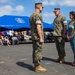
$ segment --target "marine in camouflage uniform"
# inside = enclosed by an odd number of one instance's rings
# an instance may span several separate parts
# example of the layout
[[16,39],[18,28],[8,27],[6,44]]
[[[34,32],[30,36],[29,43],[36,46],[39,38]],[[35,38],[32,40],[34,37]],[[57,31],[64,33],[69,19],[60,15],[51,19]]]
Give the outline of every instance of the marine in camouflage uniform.
[[[56,46],[58,53],[59,58],[57,60],[58,62],[63,63],[64,62],[64,58],[66,54],[65,53],[65,39],[66,25],[66,18],[64,16],[58,15],[60,16],[56,16],[56,18],[54,20],[54,34],[55,38]],[[54,11],[55,15],[58,10],[60,11],[60,8],[55,8]],[[60,14],[60,13],[59,12],[59,14]]]
[[40,65],[42,57],[42,52],[44,41],[44,37],[43,28],[42,21],[43,23],[42,18],[43,17],[39,14],[41,13],[43,8],[42,3],[36,3],[35,6],[36,9],[34,13],[31,15],[30,20],[31,33],[32,37],[33,47],[33,56],[34,70],[36,72],[45,72],[48,70],[44,68]]
[[[42,37],[44,37],[43,30],[42,22],[42,18],[40,14],[36,12],[34,12],[31,16],[30,20],[31,26],[31,31],[33,44],[33,63],[37,65],[39,65],[42,58],[42,53],[43,43],[41,43],[39,42],[39,38],[36,27],[36,26],[39,22],[41,26],[42,34],[41,32]],[[43,39],[44,39],[45,38],[43,38]]]
[[42,54],[43,46],[44,43],[40,43],[40,41],[38,40],[40,40],[37,30],[37,26],[39,23],[41,27],[41,31],[42,33],[41,34],[43,38],[44,41],[43,27],[42,23],[43,21],[42,22],[42,17],[40,13],[38,13],[35,11],[30,17],[30,25],[32,38],[33,46],[33,61],[34,65],[40,65],[40,63],[42,58]]

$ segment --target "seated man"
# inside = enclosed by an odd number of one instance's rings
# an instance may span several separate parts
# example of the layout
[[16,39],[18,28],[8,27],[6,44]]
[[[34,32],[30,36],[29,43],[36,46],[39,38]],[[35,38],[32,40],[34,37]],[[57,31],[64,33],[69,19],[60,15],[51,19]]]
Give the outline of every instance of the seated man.
[[4,37],[3,43],[8,45],[9,46],[11,44],[7,35]]
[[15,45],[16,43],[19,44],[19,41],[16,35],[15,35],[11,38],[12,40],[12,45]]

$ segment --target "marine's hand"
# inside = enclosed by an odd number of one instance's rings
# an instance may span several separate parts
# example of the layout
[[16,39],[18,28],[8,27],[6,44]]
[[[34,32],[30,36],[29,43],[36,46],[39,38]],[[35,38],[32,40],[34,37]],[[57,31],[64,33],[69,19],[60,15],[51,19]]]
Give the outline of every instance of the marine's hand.
[[67,37],[69,41],[70,40],[73,38],[70,36]]
[[62,37],[65,37],[65,34],[62,34]]
[[40,43],[43,43],[44,42],[43,38],[40,38]]

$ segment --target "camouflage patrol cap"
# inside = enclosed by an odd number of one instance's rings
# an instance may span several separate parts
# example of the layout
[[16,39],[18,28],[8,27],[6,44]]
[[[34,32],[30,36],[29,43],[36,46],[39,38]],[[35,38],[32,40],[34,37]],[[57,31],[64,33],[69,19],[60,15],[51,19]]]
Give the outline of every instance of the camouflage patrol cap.
[[61,9],[59,8],[54,8],[54,11],[52,12],[56,12]]
[[35,3],[35,9],[38,5],[42,6],[43,9],[45,7],[41,4],[43,3]]

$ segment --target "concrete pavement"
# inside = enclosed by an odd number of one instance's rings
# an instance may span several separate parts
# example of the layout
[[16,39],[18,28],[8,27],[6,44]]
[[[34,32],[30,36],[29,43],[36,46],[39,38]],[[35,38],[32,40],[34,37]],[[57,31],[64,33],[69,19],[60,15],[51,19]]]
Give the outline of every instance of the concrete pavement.
[[75,67],[73,67],[71,66],[71,62],[73,62],[73,54],[70,46],[68,42],[66,44],[65,50],[66,48],[66,62],[64,64],[60,64],[55,62],[55,58],[56,60],[58,56],[57,53],[55,45],[55,43],[45,43],[44,48],[43,55],[42,64],[46,69],[47,67],[48,71],[43,73],[35,73],[33,70],[32,55],[32,44],[23,44],[12,46],[0,46],[0,75],[36,75],[34,74],[39,75],[75,75]]

